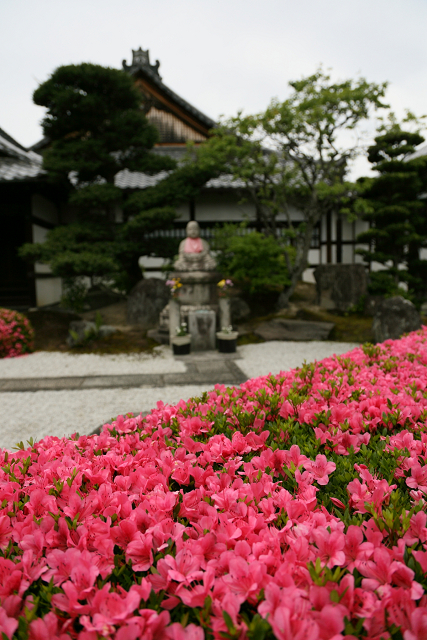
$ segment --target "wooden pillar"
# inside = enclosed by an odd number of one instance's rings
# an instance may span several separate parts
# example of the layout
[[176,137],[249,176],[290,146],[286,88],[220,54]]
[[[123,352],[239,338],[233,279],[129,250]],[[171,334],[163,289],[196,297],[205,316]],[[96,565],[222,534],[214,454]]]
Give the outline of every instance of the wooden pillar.
[[343,263],[342,262],[342,217],[338,215],[337,217],[336,228],[336,260],[337,264]]
[[332,226],[331,213],[329,210],[326,215],[326,238],[327,252],[326,261],[329,265],[332,261]]

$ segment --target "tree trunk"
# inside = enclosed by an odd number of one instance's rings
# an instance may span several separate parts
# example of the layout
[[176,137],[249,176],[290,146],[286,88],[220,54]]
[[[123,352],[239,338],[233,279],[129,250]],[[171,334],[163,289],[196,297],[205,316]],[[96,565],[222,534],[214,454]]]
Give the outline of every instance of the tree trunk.
[[294,265],[290,275],[291,283],[288,289],[287,289],[281,293],[278,304],[279,308],[284,308],[288,306],[290,297],[291,297],[304,271],[308,265],[308,254],[310,247],[314,226],[317,221],[311,220],[305,224],[306,225],[304,234],[300,240],[300,247],[297,246],[297,253]]

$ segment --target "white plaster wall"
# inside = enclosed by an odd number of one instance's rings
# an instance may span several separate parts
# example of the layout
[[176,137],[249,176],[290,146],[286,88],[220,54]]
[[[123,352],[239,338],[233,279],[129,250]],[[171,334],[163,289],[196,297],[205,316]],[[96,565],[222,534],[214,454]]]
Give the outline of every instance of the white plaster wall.
[[355,225],[355,235],[356,237],[361,233],[368,230],[369,228],[369,223],[365,221],[361,220],[356,220]]
[[316,282],[314,275],[314,269],[312,268],[308,268],[303,272],[302,276],[302,280],[303,282],[315,284]]
[[46,229],[36,224],[32,224],[33,243],[43,243],[45,242],[48,231],[48,229]]
[[141,256],[138,261],[140,268],[144,270],[144,278],[146,279],[155,278],[166,279],[166,274],[160,270],[146,271],[146,269],[159,269],[166,263],[166,259],[160,257],[146,256]]
[[353,246],[351,245],[342,245],[342,263],[345,264],[349,264],[353,263]]
[[202,194],[195,200],[195,217],[197,221],[216,222],[225,222],[241,222],[245,220],[254,220],[256,212],[253,204],[249,202],[239,204],[239,199],[231,194],[211,193],[213,194]]
[[[301,211],[290,205],[288,213],[292,221],[301,221],[304,219],[303,215]],[[287,214],[283,212],[278,214],[277,219],[279,221],[286,221],[288,220],[288,216]]]
[[310,249],[308,253],[308,263],[317,265],[320,264],[320,250],[318,249]]
[[62,295],[62,282],[61,278],[48,278],[44,279],[36,279],[35,285],[36,291],[36,302],[37,306],[43,306],[55,303],[59,301]]
[[53,223],[58,223],[58,213],[56,205],[44,197],[38,194],[32,194],[32,214],[37,217],[48,222]]
[[[186,222],[190,220],[190,203],[186,203],[181,205],[176,209],[177,213],[177,221],[184,221]],[[197,217],[197,211],[196,213],[196,219]]]
[[342,222],[342,240],[349,241],[349,240],[353,240],[353,223],[350,222],[344,218]]
[[[48,230],[35,224],[32,225],[33,243],[44,243],[48,232]],[[44,264],[39,263],[35,263],[35,272],[44,274],[52,272],[49,266]]]
[[[35,286],[36,290],[36,302],[37,306],[42,306],[59,302],[62,295],[62,278],[48,278],[38,279],[36,278]],[[48,230],[36,224],[32,224],[33,242],[36,243],[42,243],[45,241]],[[35,274],[50,274],[51,270],[49,266],[41,263],[35,263]]]
[[365,264],[362,256],[356,253],[355,254],[354,262],[357,264]]

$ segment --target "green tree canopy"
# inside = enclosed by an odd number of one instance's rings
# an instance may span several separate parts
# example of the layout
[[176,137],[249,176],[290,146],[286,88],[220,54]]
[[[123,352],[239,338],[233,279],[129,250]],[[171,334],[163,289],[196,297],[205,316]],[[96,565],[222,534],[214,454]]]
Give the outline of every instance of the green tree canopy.
[[[46,82],[42,83],[34,93],[34,102],[47,109],[42,125],[44,134],[50,143],[43,156],[43,166],[50,180],[62,184],[68,195],[68,201],[77,210],[77,221],[50,231],[44,244],[24,245],[20,255],[34,261],[39,260],[50,265],[54,274],[69,278],[80,276],[101,276],[114,280],[120,288],[129,289],[141,276],[137,261],[140,254],[157,252],[160,246],[146,236],[153,230],[170,226],[176,215],[172,207],[127,208],[126,204],[132,195],[115,186],[115,177],[121,170],[138,171],[150,174],[175,168],[175,163],[171,158],[153,153],[152,149],[158,138],[157,130],[146,119],[141,107],[141,97],[129,75],[122,71],[91,64],[60,66]],[[168,251],[167,242],[163,246],[163,251]]]
[[369,243],[369,249],[359,250],[368,264],[379,263],[384,267],[384,271],[371,273],[372,283],[376,293],[388,293],[396,290],[400,282],[406,282],[415,297],[424,296],[426,291],[425,278],[427,274],[427,261],[420,259],[420,250],[427,242],[427,203],[425,197],[427,190],[427,156],[409,159],[415,148],[425,140],[418,131],[414,132],[406,130],[392,118],[389,125],[381,128],[381,133],[375,139],[375,144],[368,148],[368,158],[377,174],[374,178],[360,178],[366,211],[364,218],[370,223],[370,229],[358,236],[357,241]]
[[[223,122],[213,133],[212,137],[198,149],[196,165],[200,168],[215,168],[230,175],[235,184],[255,205],[257,218],[265,235],[274,235],[281,241],[291,283],[287,293],[289,298],[308,263],[308,253],[314,228],[325,212],[340,209],[347,198],[351,196],[355,186],[346,182],[349,164],[361,150],[356,143],[351,143],[342,134],[357,129],[373,110],[385,107],[382,101],[387,84],[369,83],[363,78],[335,83],[321,70],[310,76],[290,83],[291,95],[284,101],[273,100],[264,113],[246,116],[241,113]],[[287,222],[286,238],[279,234],[277,220],[279,214],[284,214]],[[302,218],[300,224],[295,224],[294,208],[301,212]],[[290,240],[294,251],[287,251]]]

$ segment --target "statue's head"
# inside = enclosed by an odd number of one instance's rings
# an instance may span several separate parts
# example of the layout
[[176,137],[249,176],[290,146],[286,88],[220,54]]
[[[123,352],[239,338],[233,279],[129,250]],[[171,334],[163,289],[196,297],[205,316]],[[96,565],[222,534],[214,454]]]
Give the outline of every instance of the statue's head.
[[197,221],[189,221],[186,227],[186,231],[187,237],[194,238],[198,238],[200,235],[200,229],[199,225]]

